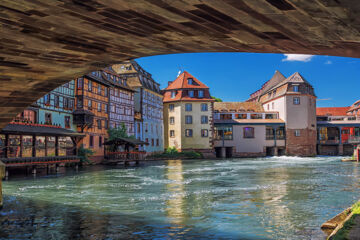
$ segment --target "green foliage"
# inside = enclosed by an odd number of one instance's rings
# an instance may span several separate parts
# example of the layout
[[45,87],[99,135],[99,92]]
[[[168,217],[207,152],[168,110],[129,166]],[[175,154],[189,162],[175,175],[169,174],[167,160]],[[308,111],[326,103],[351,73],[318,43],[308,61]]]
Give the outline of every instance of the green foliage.
[[194,151],[188,151],[178,152],[178,150],[174,147],[168,147],[164,152],[159,154],[155,154],[151,155],[151,157],[156,158],[169,158],[169,159],[173,158],[182,159],[180,158],[194,159],[198,159],[203,158],[202,154]]
[[81,164],[86,163],[91,163],[91,160],[90,162],[89,157],[93,155],[94,153],[94,151],[90,149],[87,149],[82,146],[78,149],[78,157],[80,158],[80,162]]
[[118,138],[124,138],[128,137],[127,132],[127,131],[126,127],[124,123],[122,123],[120,127],[114,128],[108,128],[107,133],[108,131],[109,139],[110,141],[115,139]]
[[212,96],[210,97],[216,100],[214,101],[216,102],[223,102],[222,99]]
[[176,148],[174,147],[168,147],[165,152],[167,154],[177,154],[178,152]]
[[350,231],[356,224],[355,218],[360,218],[360,202],[356,202],[352,207],[352,211],[353,215],[350,219],[346,221],[341,229],[336,233],[332,239],[335,240],[340,240],[349,239],[348,235]]

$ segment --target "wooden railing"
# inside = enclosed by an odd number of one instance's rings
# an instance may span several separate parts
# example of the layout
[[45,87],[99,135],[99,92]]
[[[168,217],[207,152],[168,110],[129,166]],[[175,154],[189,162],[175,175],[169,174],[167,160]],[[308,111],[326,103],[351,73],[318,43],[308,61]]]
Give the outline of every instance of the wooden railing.
[[108,160],[144,160],[146,152],[107,152],[105,156],[105,159]]

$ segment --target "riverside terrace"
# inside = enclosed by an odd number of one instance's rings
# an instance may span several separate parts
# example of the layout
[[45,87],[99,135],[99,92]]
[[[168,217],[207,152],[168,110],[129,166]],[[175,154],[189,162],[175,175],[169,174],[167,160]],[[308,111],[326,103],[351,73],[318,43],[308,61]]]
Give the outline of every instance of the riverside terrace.
[[83,135],[70,130],[55,126],[18,122],[12,122],[0,131],[0,160],[6,165],[6,176],[8,176],[9,169],[21,167],[32,167],[33,173],[36,174],[36,167],[40,165],[44,165],[48,167],[53,165],[57,166],[64,163],[79,163],[79,159],[77,155],[76,145],[83,136]]

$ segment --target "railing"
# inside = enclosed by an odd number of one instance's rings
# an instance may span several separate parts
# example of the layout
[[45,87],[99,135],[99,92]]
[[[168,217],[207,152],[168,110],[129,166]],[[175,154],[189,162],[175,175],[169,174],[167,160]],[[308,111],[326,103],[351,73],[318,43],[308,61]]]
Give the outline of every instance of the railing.
[[351,115],[347,116],[327,116],[326,119],[317,119],[317,121],[322,122],[333,122],[346,121],[344,122],[350,121],[348,122],[360,121],[360,116],[356,116]]
[[348,143],[360,143],[360,136],[350,136],[348,140],[347,139]]
[[[32,154],[33,154],[33,150],[35,150],[36,157],[55,157],[56,149],[55,147],[53,148],[48,147],[47,149],[43,146],[38,146],[34,149],[32,145],[26,146],[28,145],[23,145],[22,152],[20,146],[6,146],[0,147],[0,158],[6,158],[6,152],[7,154],[7,158],[16,158],[29,157],[33,157]],[[73,156],[77,147],[76,146],[74,147],[70,147],[64,148],[58,147],[58,156]]]
[[48,156],[44,157],[24,157],[4,158],[0,158],[0,162],[1,160],[6,166],[7,167],[24,166],[39,165],[44,165],[62,163],[78,163],[80,162],[80,158],[76,156]]
[[105,156],[105,159],[108,160],[144,160],[146,152],[107,152]]
[[336,139],[332,140],[318,140],[318,144],[339,144],[340,143],[339,139]]

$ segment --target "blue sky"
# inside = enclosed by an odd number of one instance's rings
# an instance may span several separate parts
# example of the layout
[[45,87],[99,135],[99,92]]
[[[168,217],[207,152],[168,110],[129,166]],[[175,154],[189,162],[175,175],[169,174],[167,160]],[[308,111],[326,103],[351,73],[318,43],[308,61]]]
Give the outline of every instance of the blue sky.
[[189,53],[187,54],[180,54],[162,55],[137,59],[138,63],[146,70],[152,74],[154,79],[161,84],[161,88],[167,87],[167,81],[173,81],[176,77],[179,70],[186,70],[205,84],[210,87],[211,95],[221,98],[224,101],[245,101],[249,96],[249,94],[260,88],[263,83],[271,78],[277,69],[287,77],[297,71],[308,81],[314,86],[318,100],[317,105],[320,107],[333,107],[348,106],[360,98],[360,59],[328,56],[296,55],[272,54],[242,53]]

